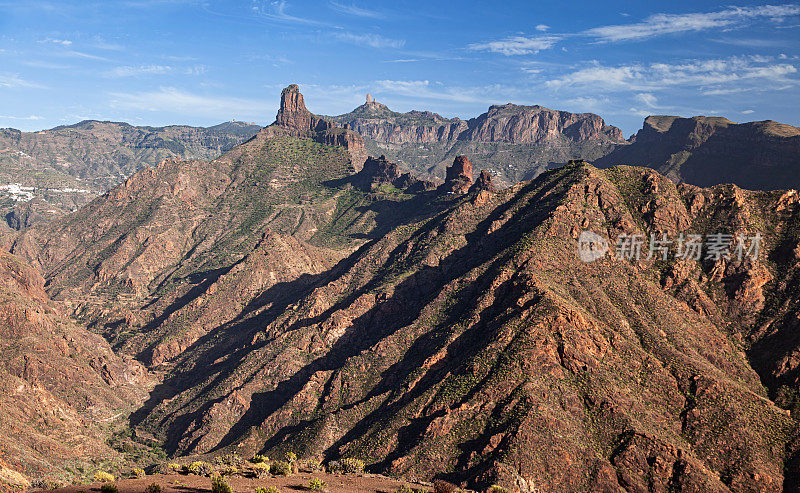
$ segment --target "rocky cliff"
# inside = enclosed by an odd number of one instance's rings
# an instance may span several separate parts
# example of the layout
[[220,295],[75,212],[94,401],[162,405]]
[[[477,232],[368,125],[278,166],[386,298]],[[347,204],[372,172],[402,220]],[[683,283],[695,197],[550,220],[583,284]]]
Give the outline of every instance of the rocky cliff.
[[632,145],[619,148],[597,161],[598,166],[625,164],[652,167],[674,180],[704,186],[726,183],[734,183],[744,188],[770,190],[792,187],[800,189],[800,128],[769,121],[736,124],[724,118],[714,117],[701,117],[683,118],[672,116],[650,116],[645,119],[643,128],[637,132]]
[[354,130],[364,137],[369,152],[387,155],[390,159],[397,160],[404,168],[426,178],[435,179],[443,174],[447,165],[458,155],[469,155],[479,165],[491,172],[503,187],[521,180],[532,178],[545,169],[566,163],[570,159],[595,159],[626,143],[619,129],[608,125],[597,115],[589,113],[579,114],[553,110],[539,106],[526,106],[510,104],[491,106],[488,112],[467,121],[456,118],[448,119],[428,111],[394,112],[385,105],[371,99],[350,113],[333,117],[333,120]]
[[274,124],[262,130],[265,136],[286,135],[294,137],[308,137],[327,145],[344,147],[349,153],[354,169],[360,170],[367,156],[362,137],[345,126],[339,126],[332,120],[325,117],[314,115],[306,108],[304,99],[297,84],[291,84],[282,90],[279,110]]

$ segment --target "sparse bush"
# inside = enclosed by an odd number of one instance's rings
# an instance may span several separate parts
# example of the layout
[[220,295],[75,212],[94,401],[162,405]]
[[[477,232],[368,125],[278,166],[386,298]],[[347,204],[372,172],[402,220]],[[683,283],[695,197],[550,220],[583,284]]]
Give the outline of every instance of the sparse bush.
[[292,470],[291,466],[288,462],[282,461],[276,461],[270,465],[270,472],[274,475],[278,475],[287,476],[291,474]]
[[161,493],[162,489],[161,490],[161,486],[156,483],[152,483],[146,487],[145,492],[146,493]]
[[334,460],[327,463],[327,469],[328,473],[333,474],[339,474],[343,472],[343,470],[341,462],[339,461]]
[[136,468],[132,470],[132,473],[133,477],[138,478],[143,478],[147,475],[146,474],[144,470],[140,468]]
[[228,454],[224,454],[215,458],[215,462],[219,465],[228,465],[233,466],[240,467],[247,462],[240,456],[234,452]]
[[489,489],[489,493],[513,493],[508,489],[498,485],[492,485]]
[[266,488],[262,487],[259,487],[255,489],[255,493],[281,493],[279,489],[277,487],[271,486]]
[[113,483],[108,482],[103,484],[100,489],[100,493],[118,493],[118,489],[116,485]]
[[397,493],[429,493],[427,489],[421,488],[410,488],[412,487],[406,485],[402,485],[394,492]]
[[312,478],[309,482],[309,489],[312,491],[320,491],[324,489],[327,485],[328,484],[324,481],[318,478]]
[[195,461],[190,464],[186,469],[188,473],[196,475],[205,476],[210,476],[213,472],[213,467],[210,463],[203,461]]
[[181,472],[183,468],[183,466],[177,463],[170,463],[167,465],[167,469],[174,472]]
[[302,461],[303,467],[310,472],[318,472],[322,471],[322,467],[319,461],[313,458],[309,458]]
[[254,473],[257,478],[261,478],[267,476],[270,471],[270,464],[266,462],[259,462],[252,466]]
[[269,458],[263,455],[257,454],[252,457],[250,461],[253,463],[261,463],[268,462]]
[[229,465],[224,467],[221,471],[221,475],[226,476],[231,476],[236,475],[241,473],[241,470],[237,467],[233,465]]
[[364,461],[359,459],[353,458],[343,458],[341,462],[342,469],[345,474],[359,474],[364,472],[365,465]]
[[232,493],[232,489],[228,483],[220,476],[213,476],[211,483],[211,487],[212,493]]
[[107,472],[103,471],[97,471],[93,477],[93,481],[96,482],[106,483],[113,482],[116,480],[115,476]]
[[285,455],[285,458],[286,462],[292,463],[296,461],[297,461],[297,456],[295,453],[291,452],[287,452]]

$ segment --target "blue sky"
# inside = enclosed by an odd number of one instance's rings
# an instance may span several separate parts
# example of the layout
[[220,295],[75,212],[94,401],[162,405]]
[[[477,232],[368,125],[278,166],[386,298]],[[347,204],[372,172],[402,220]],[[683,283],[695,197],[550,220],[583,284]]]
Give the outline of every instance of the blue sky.
[[675,1],[660,3],[619,1],[589,2],[435,2],[335,0],[313,2],[297,0],[138,0],[108,1],[0,0],[0,126],[36,130],[87,119],[101,119],[153,125],[178,124],[208,125],[233,119],[267,124],[273,122],[281,87],[299,82],[310,110],[322,114],[342,114],[362,103],[367,92],[394,110],[429,109],[447,116],[474,117],[496,103],[539,104],[556,109],[597,113],[629,135],[637,130],[646,114],[721,115],[738,122],[769,119],[800,125],[800,4],[786,3]]

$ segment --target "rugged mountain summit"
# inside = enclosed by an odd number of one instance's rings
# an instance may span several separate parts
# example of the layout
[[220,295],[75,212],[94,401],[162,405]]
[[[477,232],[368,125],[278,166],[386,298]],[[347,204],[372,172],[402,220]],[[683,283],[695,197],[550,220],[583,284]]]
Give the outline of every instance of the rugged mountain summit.
[[444,173],[446,165],[459,155],[467,155],[498,178],[501,185],[506,186],[523,179],[530,179],[545,169],[578,158],[595,159],[609,152],[618,145],[626,143],[619,129],[608,125],[598,115],[587,113],[579,114],[553,110],[539,106],[525,106],[510,104],[491,106],[488,112],[467,121],[456,118],[448,119],[429,111],[393,112],[385,105],[371,99],[348,114],[331,117],[338,123],[345,124],[363,136],[370,152],[387,155],[418,175],[433,179]]
[[280,107],[274,124],[262,131],[271,136],[284,134],[294,137],[307,137],[328,145],[337,145],[346,148],[351,157],[351,162],[356,170],[360,169],[367,157],[362,137],[345,126],[340,127],[330,119],[312,114],[306,107],[298,85],[292,84],[282,90]]
[[736,124],[721,117],[701,117],[683,118],[672,116],[648,116],[630,146],[621,147],[597,161],[598,166],[625,164],[652,167],[674,180],[704,186],[726,183],[734,183],[743,188],[769,190],[791,187],[800,188],[798,179],[800,168],[800,128],[771,121]]

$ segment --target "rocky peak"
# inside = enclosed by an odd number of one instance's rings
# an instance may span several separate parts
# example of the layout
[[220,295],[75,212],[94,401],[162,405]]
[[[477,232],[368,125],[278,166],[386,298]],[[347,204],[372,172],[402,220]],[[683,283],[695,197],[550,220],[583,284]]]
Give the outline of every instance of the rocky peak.
[[439,187],[440,191],[446,193],[457,193],[461,194],[467,192],[472,184],[473,178],[473,165],[467,156],[457,156],[454,160],[453,165],[446,169],[446,176],[445,183]]
[[492,181],[491,174],[485,170],[481,170],[480,174],[474,184],[470,187],[469,192],[475,192],[486,191],[492,193],[496,192],[496,189]]
[[280,108],[276,117],[276,124],[282,127],[296,130],[302,132],[312,130],[321,130],[320,124],[323,123],[322,127],[327,127],[326,122],[312,113],[306,108],[303,96],[300,92],[298,84],[292,84],[283,89],[281,95]]
[[382,154],[380,157],[376,158],[369,156],[365,162],[362,169],[354,176],[352,182],[354,186],[368,192],[373,191],[382,185],[387,184],[410,193],[416,193],[434,188],[433,183],[424,180],[420,180],[409,173],[400,174],[398,165],[390,161]]

